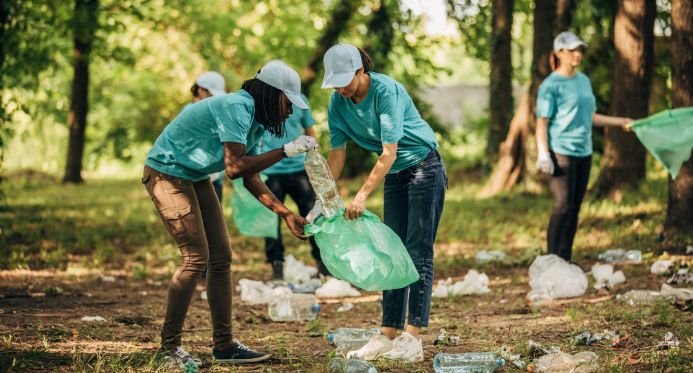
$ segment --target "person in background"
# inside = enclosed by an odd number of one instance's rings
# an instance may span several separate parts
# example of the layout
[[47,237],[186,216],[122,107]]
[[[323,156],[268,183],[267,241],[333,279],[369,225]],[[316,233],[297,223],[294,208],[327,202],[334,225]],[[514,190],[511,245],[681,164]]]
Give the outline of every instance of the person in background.
[[231,318],[232,292],[230,241],[220,202],[207,175],[224,170],[231,179],[242,177],[246,188],[262,203],[283,218],[293,235],[305,240],[303,226],[307,223],[306,219],[292,212],[276,198],[259,177],[259,172],[286,157],[292,157],[317,147],[315,140],[307,136],[301,136],[279,148],[260,154],[259,144],[265,130],[280,138],[284,133],[284,122],[292,112],[292,104],[301,109],[309,109],[300,96],[300,79],[295,71],[283,64],[269,63],[260,69],[253,79],[246,80],[239,91],[230,94],[216,95],[186,107],[160,134],[146,158],[142,181],[168,232],[179,247],[182,259],[169,285],[165,317],[161,333],[161,352],[169,360],[183,367],[187,364],[201,365],[201,361],[182,348],[183,325],[198,280],[203,272],[207,270],[207,288],[212,327],[213,353],[214,361],[226,363],[252,363],[267,360],[271,354],[252,350],[233,338]]
[[[325,73],[322,88],[334,88],[328,108],[328,119],[331,149],[328,158],[328,163],[333,176],[338,179],[345,165],[347,140],[352,140],[357,145],[379,155],[378,161],[346,210],[345,219],[357,219],[363,214],[368,196],[384,181],[384,221],[402,240],[420,276],[419,280],[405,288],[383,291],[381,330],[363,348],[348,353],[348,357],[370,360],[380,357],[411,362],[423,360],[422,342],[419,336],[420,329],[428,325],[430,311],[433,277],[434,242],[443,208],[447,181],[445,169],[434,133],[430,126],[420,115],[406,89],[398,82],[388,76],[373,72],[372,60],[364,51],[349,44],[337,44],[329,49],[324,56]],[[404,330],[398,337],[397,330]],[[408,320],[405,328],[407,309]]]
[[[290,196],[298,206],[299,212],[302,216],[306,216],[315,205],[315,195],[307,175],[304,164],[305,154],[294,157],[284,159],[263,171],[268,177],[265,182],[269,188],[280,201],[284,202],[286,195]],[[310,110],[298,110],[294,108],[293,112],[286,121],[284,137],[278,138],[266,132],[262,141],[263,149],[272,149],[280,147],[291,140],[302,134],[315,138],[315,131],[313,127],[315,121]],[[277,238],[265,237],[265,250],[267,262],[271,264],[273,280],[280,280],[284,278],[283,272],[285,247],[282,240],[280,223]],[[311,247],[311,253],[316,262],[319,274],[326,276],[331,275],[321,260],[319,248],[312,236],[309,240]],[[307,97],[302,97],[307,103]]]
[[586,45],[578,36],[571,32],[563,32],[555,37],[550,62],[552,72],[541,84],[538,91],[536,113],[537,120],[536,137],[538,152],[537,169],[541,172],[550,175],[549,187],[553,198],[553,208],[547,230],[547,245],[549,254],[555,254],[567,261],[571,260],[573,243],[577,228],[579,210],[588,185],[592,158],[592,126],[610,126],[628,129],[627,125],[633,121],[629,118],[609,116],[596,113],[596,101],[589,78],[577,69],[581,62]]
[[[199,75],[196,79],[194,84],[191,88],[192,98],[193,104],[203,99],[217,95],[226,94],[224,77],[219,73],[215,71],[208,71]],[[223,201],[223,191],[224,171],[220,171],[222,172],[210,174],[209,176],[212,182],[216,194],[220,202]]]

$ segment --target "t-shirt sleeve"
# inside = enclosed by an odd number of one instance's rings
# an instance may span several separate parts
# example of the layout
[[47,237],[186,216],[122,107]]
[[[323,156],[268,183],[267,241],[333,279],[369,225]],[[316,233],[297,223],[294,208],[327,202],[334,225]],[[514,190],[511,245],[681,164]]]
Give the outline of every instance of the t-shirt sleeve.
[[332,149],[336,149],[343,148],[349,138],[343,130],[345,124],[341,116],[335,107],[336,105],[333,99],[328,108],[328,125],[330,136],[330,145]]
[[247,138],[253,119],[253,113],[251,109],[243,105],[232,104],[221,107],[223,108],[214,112],[214,118],[219,128],[219,137],[222,142],[232,142],[247,145]]
[[383,144],[393,144],[398,142],[403,136],[403,121],[405,109],[405,103],[401,93],[394,90],[384,90],[378,92],[375,98],[376,102],[376,109],[380,123],[381,131],[381,140]]
[[591,94],[591,99],[590,104],[591,102],[591,108],[590,108],[592,113],[595,113],[597,108],[596,105],[596,98],[593,91],[590,79],[586,76],[585,77],[586,83],[589,88],[590,96]]
[[556,103],[551,86],[547,81],[543,81],[538,90],[537,99],[536,116],[544,118],[551,118],[555,112]]

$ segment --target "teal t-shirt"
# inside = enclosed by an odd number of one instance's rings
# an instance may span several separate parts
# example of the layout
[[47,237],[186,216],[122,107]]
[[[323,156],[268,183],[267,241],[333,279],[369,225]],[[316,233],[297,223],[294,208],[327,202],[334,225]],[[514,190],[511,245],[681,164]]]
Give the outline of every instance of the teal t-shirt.
[[[305,129],[312,127],[315,122],[310,109],[306,110],[300,109],[294,105],[293,112],[285,122],[285,132],[283,137],[279,138],[275,137],[270,132],[265,132],[262,141],[262,151],[265,152],[279,148],[303,134]],[[285,158],[263,171],[266,175],[285,174],[298,172],[304,170],[305,153],[293,157]],[[304,101],[308,101],[306,97],[302,95]]]
[[541,84],[538,91],[536,113],[537,117],[548,118],[548,136],[550,149],[557,153],[570,156],[583,157],[592,154],[592,119],[596,109],[596,101],[589,78],[584,74],[579,72],[572,77],[566,77],[553,71]]
[[224,170],[224,142],[232,142],[246,145],[247,154],[258,154],[260,142],[264,132],[263,126],[254,119],[254,100],[244,89],[237,92],[211,97],[185,107],[164,130],[157,139],[148,154],[145,164],[162,173],[196,182],[206,179],[208,175]]
[[371,82],[368,93],[361,103],[355,104],[348,98],[344,98],[336,92],[332,94],[328,110],[328,121],[330,133],[331,148],[341,148],[349,138],[362,148],[380,155],[383,150],[383,144],[390,144],[397,143],[397,159],[388,173],[396,173],[420,162],[433,150],[439,148],[435,136],[429,124],[423,119],[414,105],[411,98],[404,87],[392,78],[382,74],[370,72]]

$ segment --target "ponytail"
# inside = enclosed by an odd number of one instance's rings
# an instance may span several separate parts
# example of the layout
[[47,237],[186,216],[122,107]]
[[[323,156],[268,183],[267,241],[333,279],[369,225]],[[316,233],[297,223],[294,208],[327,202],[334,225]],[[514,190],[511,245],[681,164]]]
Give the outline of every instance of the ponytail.
[[373,67],[373,63],[371,57],[361,48],[357,48],[360,54],[364,72],[365,73],[372,71]]
[[560,65],[560,61],[556,53],[557,52],[552,51],[550,54],[549,59],[549,64],[551,71],[555,71]]

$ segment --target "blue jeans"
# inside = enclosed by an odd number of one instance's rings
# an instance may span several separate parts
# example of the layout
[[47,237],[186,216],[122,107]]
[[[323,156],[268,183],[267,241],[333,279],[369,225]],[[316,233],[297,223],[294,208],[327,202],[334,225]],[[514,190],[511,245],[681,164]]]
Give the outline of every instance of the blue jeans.
[[394,174],[388,174],[385,179],[384,192],[384,223],[392,229],[402,240],[420,276],[419,280],[405,288],[384,291],[382,303],[383,315],[381,326],[404,329],[407,306],[409,311],[408,324],[417,327],[427,327],[429,319],[433,278],[433,247],[441,214],[443,209],[445,192],[447,187],[447,177],[443,161],[438,151],[434,149],[426,158],[414,166]]

